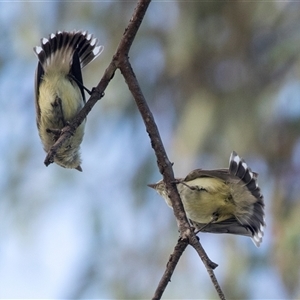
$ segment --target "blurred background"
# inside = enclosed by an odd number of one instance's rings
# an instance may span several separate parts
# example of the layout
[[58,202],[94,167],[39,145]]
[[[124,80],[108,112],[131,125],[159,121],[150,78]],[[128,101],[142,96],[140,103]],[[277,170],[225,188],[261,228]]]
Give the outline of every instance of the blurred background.
[[[85,84],[89,89],[97,84],[109,63],[135,7],[136,1],[62,2],[20,2],[0,3],[0,227],[0,298],[103,299],[150,299],[154,292],[178,237],[177,227],[172,211],[158,195],[145,185],[161,179],[145,127],[122,76],[117,72],[101,100],[88,116],[85,137],[81,148],[83,173],[65,169],[53,164],[46,168],[43,163],[45,156],[36,128],[34,102],[34,74],[37,61],[32,48],[40,43],[40,38],[58,30],[82,29],[94,34],[105,48],[100,57],[85,69],[83,75]],[[227,235],[200,234],[200,239],[210,258],[219,265],[215,272],[228,299],[300,299],[300,55],[300,3],[271,1],[212,1],[168,2],[154,1],[150,6],[130,52],[130,59],[144,94],[157,122],[161,136],[177,177],[183,177],[194,168],[226,168],[231,151],[235,150],[259,175],[259,184],[265,197],[267,226],[261,248],[256,248],[249,238]],[[164,294],[164,299],[216,299],[217,295],[203,265],[193,249],[187,248]]]

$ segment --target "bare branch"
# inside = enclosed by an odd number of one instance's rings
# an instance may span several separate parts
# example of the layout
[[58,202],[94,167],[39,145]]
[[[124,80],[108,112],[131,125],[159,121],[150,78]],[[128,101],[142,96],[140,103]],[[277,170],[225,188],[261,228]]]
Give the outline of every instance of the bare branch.
[[[225,299],[225,297],[212,270],[218,266],[209,259],[188,221],[179,195],[177,189],[175,182],[172,166],[168,158],[161,140],[160,135],[153,116],[142,93],[135,75],[127,56],[120,59],[118,66],[135,100],[144,122],[151,141],[152,148],[154,149],[159,169],[163,177],[167,187],[172,204],[174,213],[177,221],[182,240],[188,240],[190,244],[194,247],[204,264],[219,295],[220,299]],[[176,247],[173,254],[177,259],[171,262],[173,264],[168,265],[159,286],[156,291],[154,299],[159,299],[158,296],[165,288],[170,279],[176,265],[185,248],[181,251],[181,247]]]
[[205,251],[202,246],[197,237],[196,238],[196,239],[192,236],[189,241],[190,245],[193,246],[196,251],[200,257],[205,266],[213,284],[221,300],[225,300],[226,299],[224,294],[220,286],[214,273],[213,269],[215,269],[218,265],[211,261],[208,257]]
[[221,288],[213,271],[218,265],[210,261],[200,243],[197,238],[193,240],[182,239],[180,238],[177,243],[172,254],[171,254],[164,273],[153,296],[152,300],[156,300],[160,299],[164,292],[167,285],[170,281],[176,266],[181,256],[189,243],[194,247],[204,264],[213,283],[218,294],[220,299],[225,300],[225,296],[221,289]]
[[152,300],[156,300],[160,299],[164,292],[167,285],[171,280],[171,277],[180,258],[182,254],[188,245],[189,244],[187,239],[179,239],[175,247],[173,252],[170,256],[169,260],[167,264],[166,269],[160,281],[153,297]]
[[209,259],[188,221],[179,195],[177,189],[172,168],[172,164],[169,160],[165,150],[157,127],[153,116],[144,97],[128,58],[128,53],[151,0],[139,0],[130,22],[110,63],[98,85],[92,91],[91,96],[84,107],[70,124],[62,129],[60,137],[47,154],[45,161],[46,166],[53,162],[54,157],[59,147],[61,147],[65,141],[73,135],[78,126],[81,124],[98,100],[102,98],[105,90],[113,76],[117,68],[119,68],[133,96],[144,122],[151,141],[151,144],[157,158],[157,164],[162,175],[172,203],[174,214],[176,218],[180,234],[180,238],[169,261],[165,272],[158,286],[153,299],[159,299],[164,291],[183,252],[189,244],[194,247],[204,264],[221,299],[226,299],[212,270],[218,266]]
[[151,112],[140,88],[137,80],[133,70],[131,66],[127,56],[123,56],[120,60],[118,66],[133,96],[140,113],[142,117],[144,122],[151,141],[152,148],[154,149],[157,160],[158,166],[161,174],[162,174],[171,198],[173,207],[174,213],[178,222],[181,237],[189,236],[191,228],[185,214],[184,209],[179,196],[175,182],[172,166],[172,164],[169,160],[165,150],[157,127],[153,116]]

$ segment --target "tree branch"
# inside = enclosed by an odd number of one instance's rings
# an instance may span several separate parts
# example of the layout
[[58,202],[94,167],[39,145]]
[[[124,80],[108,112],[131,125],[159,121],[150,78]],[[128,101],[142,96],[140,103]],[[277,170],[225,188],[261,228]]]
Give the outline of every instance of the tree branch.
[[[180,240],[187,240],[191,246],[193,246],[199,255],[205,266],[219,295],[220,299],[225,299],[225,297],[212,270],[218,266],[209,259],[188,221],[179,195],[177,189],[175,182],[172,166],[168,158],[161,140],[160,135],[153,116],[149,108],[141,90],[133,70],[127,56],[122,58],[119,62],[118,66],[135,100],[137,106],[141,114],[151,141],[152,148],[154,149],[159,169],[164,179],[172,203],[174,214],[176,218],[180,233],[181,239],[177,242],[180,243]],[[176,246],[172,256],[177,258],[169,264],[155,293],[154,299],[161,299],[157,296],[163,291],[170,280],[176,265],[184,249]]]
[[218,265],[212,262],[208,257],[197,237],[191,236],[189,242],[191,246],[195,249],[205,266],[213,284],[221,300],[226,300],[225,296],[218,282],[213,270],[218,266]]
[[170,256],[169,260],[167,264],[166,269],[160,281],[152,299],[152,300],[156,300],[160,299],[164,292],[167,285],[171,280],[171,277],[180,258],[189,243],[187,239],[179,239],[175,247],[173,252]]
[[92,90],[91,97],[83,108],[70,124],[62,129],[60,137],[51,148],[46,157],[45,162],[46,166],[53,162],[54,157],[59,149],[67,139],[73,135],[79,125],[81,124],[98,100],[102,98],[105,90],[113,76],[117,68],[119,68],[133,96],[144,122],[151,141],[151,144],[157,158],[157,163],[164,180],[173,207],[173,211],[176,218],[180,234],[180,238],[170,258],[165,272],[158,286],[153,299],[160,299],[160,298],[168,283],[183,252],[189,243],[196,250],[204,264],[221,299],[226,299],[220,287],[214,274],[213,269],[218,266],[209,259],[188,221],[176,186],[171,162],[169,160],[165,150],[157,127],[153,116],[144,97],[128,58],[129,51],[151,0],[139,0],[137,6],[114,55],[111,62],[105,72],[97,87]]
[[[201,245],[196,238],[196,241],[189,241],[186,239],[179,239],[176,245],[172,254],[171,254],[164,273],[153,296],[152,300],[156,300],[160,299],[164,292],[167,285],[171,280],[171,276],[172,276],[176,266],[181,256],[188,245],[189,244],[193,245],[203,262],[209,263],[209,259],[206,257],[201,257],[205,253]],[[214,264],[206,266],[208,272],[218,294],[220,299],[225,300],[225,297],[220,287],[213,271],[218,265]]]

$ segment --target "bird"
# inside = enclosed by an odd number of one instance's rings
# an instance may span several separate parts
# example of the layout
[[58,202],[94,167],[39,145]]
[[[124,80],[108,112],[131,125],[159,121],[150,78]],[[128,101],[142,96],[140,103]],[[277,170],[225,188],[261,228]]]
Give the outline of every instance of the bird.
[[[226,233],[250,237],[256,246],[259,247],[262,241],[265,225],[264,200],[257,182],[258,174],[252,171],[243,158],[242,158],[233,150],[229,160],[229,168],[210,170],[197,169],[192,171],[184,178],[180,178],[175,180],[176,185],[187,216],[197,232]],[[154,184],[147,185],[156,190],[165,200],[168,205],[172,208],[172,204],[168,194],[164,181],[161,180]]]
[[[83,68],[100,55],[104,48],[96,43],[99,41],[86,31],[58,31],[55,33],[50,34],[48,38],[41,38],[41,45],[33,48],[34,52],[38,58],[38,62],[35,74],[35,95],[36,121],[39,134],[44,149],[47,153],[59,137],[62,129],[69,124],[83,107],[86,101],[83,82],[81,69]],[[80,145],[83,139],[85,123],[85,119],[76,130],[76,132],[58,150],[53,161],[61,167],[74,169],[81,171]]]

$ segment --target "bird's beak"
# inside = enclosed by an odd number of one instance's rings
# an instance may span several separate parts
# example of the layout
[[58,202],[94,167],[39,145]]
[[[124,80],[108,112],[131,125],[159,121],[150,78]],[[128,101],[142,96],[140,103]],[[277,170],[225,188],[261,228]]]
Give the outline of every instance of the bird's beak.
[[156,189],[157,185],[156,183],[154,184],[148,184],[147,186],[151,188]]
[[80,165],[75,168],[75,169],[81,172],[82,172],[82,169]]

